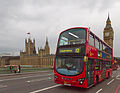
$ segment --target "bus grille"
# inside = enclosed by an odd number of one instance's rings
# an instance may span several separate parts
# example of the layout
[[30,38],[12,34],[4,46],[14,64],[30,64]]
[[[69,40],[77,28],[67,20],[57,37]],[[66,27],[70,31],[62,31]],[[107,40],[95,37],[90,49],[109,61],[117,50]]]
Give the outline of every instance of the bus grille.
[[70,78],[66,78],[62,77],[63,80],[73,80]]

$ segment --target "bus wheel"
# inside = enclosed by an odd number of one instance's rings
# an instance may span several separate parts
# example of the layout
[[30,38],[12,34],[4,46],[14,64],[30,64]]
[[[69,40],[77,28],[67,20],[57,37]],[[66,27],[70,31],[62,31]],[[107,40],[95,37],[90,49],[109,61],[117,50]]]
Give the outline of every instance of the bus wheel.
[[111,78],[110,77],[110,72],[108,72],[108,76],[107,79]]
[[97,75],[95,79],[95,84],[98,84],[98,81],[99,79]]

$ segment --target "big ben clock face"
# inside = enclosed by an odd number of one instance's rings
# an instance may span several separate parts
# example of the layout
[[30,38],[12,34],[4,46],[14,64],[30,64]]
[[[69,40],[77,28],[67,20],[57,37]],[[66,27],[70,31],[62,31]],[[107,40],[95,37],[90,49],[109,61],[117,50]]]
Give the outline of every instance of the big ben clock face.
[[109,36],[109,32],[107,32],[106,31],[105,36]]

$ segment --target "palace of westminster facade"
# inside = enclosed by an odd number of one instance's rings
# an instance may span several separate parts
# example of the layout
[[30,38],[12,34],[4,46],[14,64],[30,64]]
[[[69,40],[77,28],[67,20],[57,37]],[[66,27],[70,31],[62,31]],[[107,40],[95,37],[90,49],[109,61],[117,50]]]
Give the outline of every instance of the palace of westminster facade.
[[23,65],[36,67],[49,68],[53,68],[54,60],[55,55],[54,54],[50,54],[50,49],[48,41],[48,38],[46,38],[46,43],[44,49],[38,48],[38,53],[36,53],[35,43],[35,39],[31,40],[30,38],[26,39],[25,40],[25,49],[24,53],[23,51],[20,51],[20,56],[3,56],[1,59],[1,66],[8,65]]
[[[53,67],[54,63],[55,54],[54,56],[54,54],[50,54],[50,49],[48,41],[48,38],[46,38],[46,43],[44,49],[38,49],[38,53],[36,53],[35,43],[35,39],[33,40],[32,41],[29,37],[28,39],[25,39],[25,52],[20,51],[22,52],[20,52],[20,56],[4,56],[0,58],[0,62],[1,60],[0,64],[1,66],[8,65],[31,65],[35,67],[38,67],[49,68]],[[111,22],[108,14],[108,18],[106,22],[106,25],[103,32],[103,38],[106,43],[112,47],[113,47],[114,32],[112,26],[111,27]]]

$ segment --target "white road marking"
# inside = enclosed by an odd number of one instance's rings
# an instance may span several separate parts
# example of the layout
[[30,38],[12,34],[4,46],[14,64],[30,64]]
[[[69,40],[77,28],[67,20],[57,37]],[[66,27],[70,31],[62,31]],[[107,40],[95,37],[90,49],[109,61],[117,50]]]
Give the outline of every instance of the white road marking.
[[27,80],[28,84],[30,82],[34,82],[46,80],[50,80],[52,78],[48,77],[46,78],[36,79],[28,81]]
[[106,84],[108,85],[114,81],[114,79],[111,80],[111,81]]
[[26,81],[29,83],[31,81]]
[[45,76],[49,76],[54,74],[47,74],[45,75],[39,75],[33,76],[21,77],[17,78],[5,79],[0,80],[0,82],[3,81],[15,80],[28,78],[34,77]]
[[95,93],[100,93],[98,92],[102,91],[102,88],[100,89]]
[[4,81],[2,80],[0,80],[0,81]]
[[117,79],[120,75],[117,75],[116,77]]
[[47,90],[53,88],[60,86],[62,85],[57,84],[59,85],[56,85],[49,87],[38,90],[31,92],[29,93],[35,93]]
[[116,70],[120,70],[120,66],[119,68]]
[[117,75],[117,71],[115,71],[112,73],[112,77],[115,77]]
[[4,88],[8,86],[6,85],[0,85],[0,88]]
[[120,75],[118,75],[117,74],[116,79],[120,80]]

